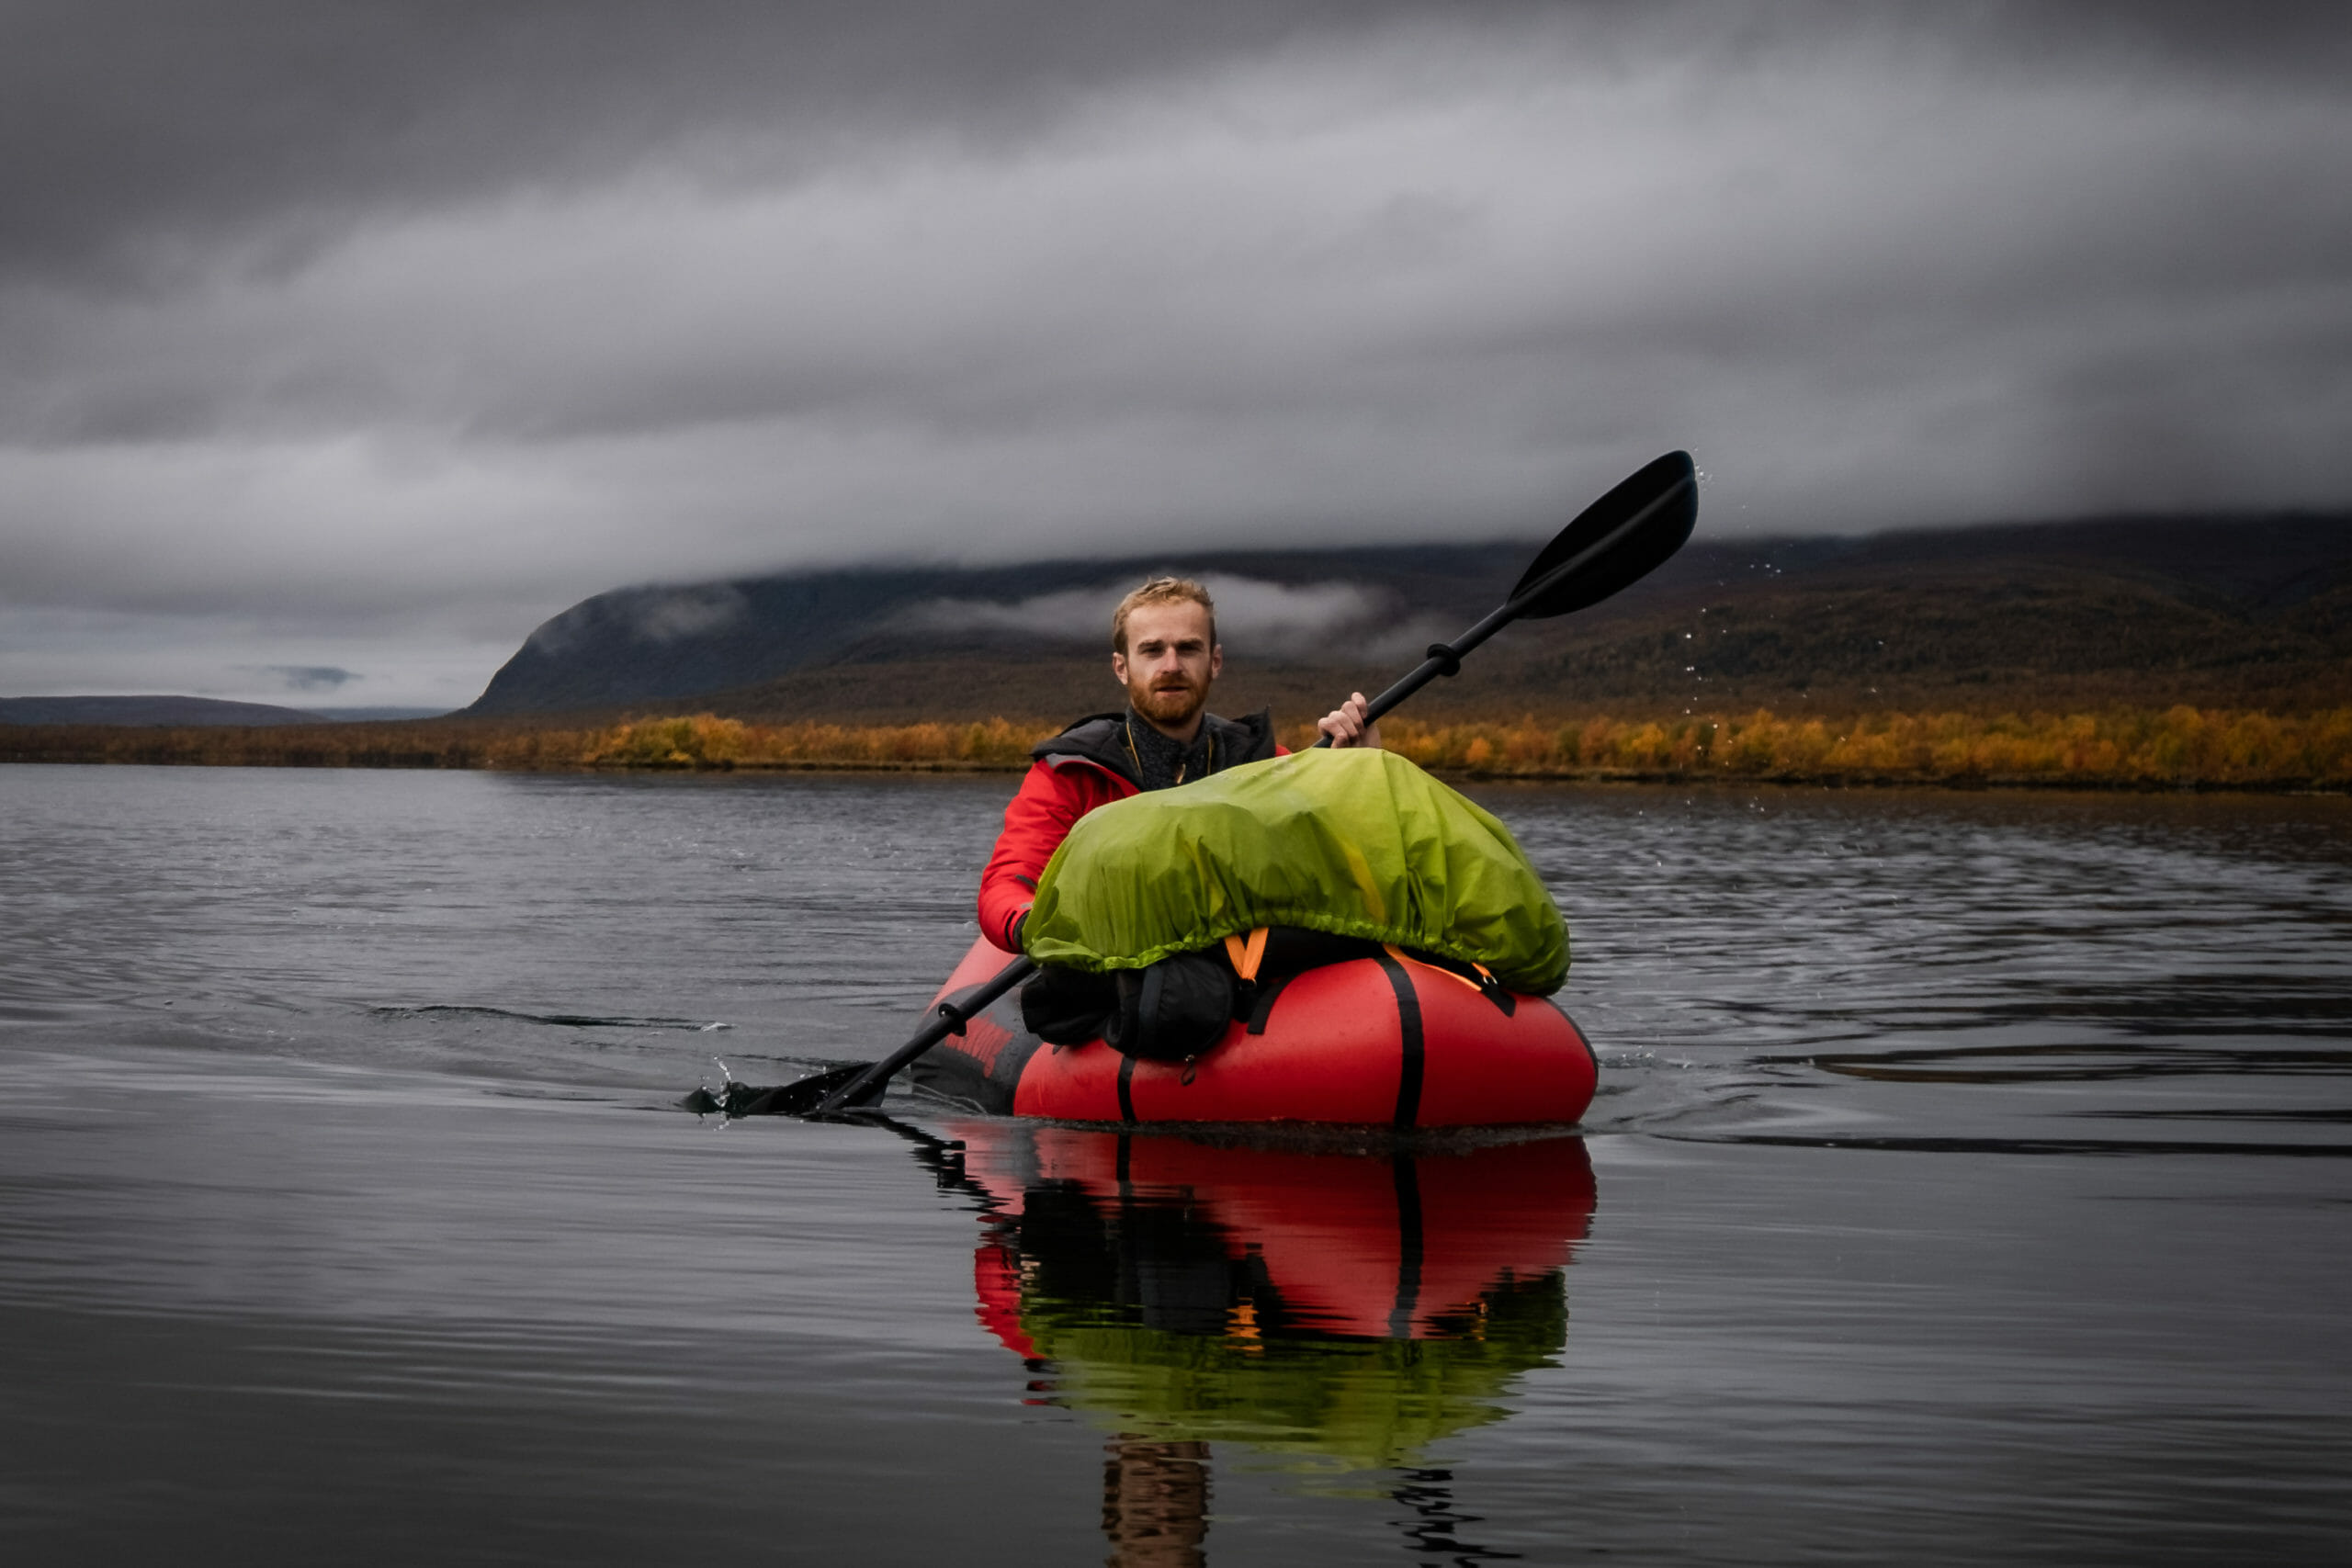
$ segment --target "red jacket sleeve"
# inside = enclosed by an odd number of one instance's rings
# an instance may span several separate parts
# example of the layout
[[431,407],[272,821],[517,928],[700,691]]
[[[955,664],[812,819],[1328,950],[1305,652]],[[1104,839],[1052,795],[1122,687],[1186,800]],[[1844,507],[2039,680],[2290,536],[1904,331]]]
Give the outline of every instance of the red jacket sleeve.
[[992,944],[1011,953],[1020,951],[1012,928],[1034,902],[1037,882],[1053,853],[1080,818],[1095,807],[1136,792],[1126,782],[1092,762],[1069,759],[1057,766],[1042,761],[1034,764],[1004,814],[1004,827],[982,876],[978,899],[980,931]]

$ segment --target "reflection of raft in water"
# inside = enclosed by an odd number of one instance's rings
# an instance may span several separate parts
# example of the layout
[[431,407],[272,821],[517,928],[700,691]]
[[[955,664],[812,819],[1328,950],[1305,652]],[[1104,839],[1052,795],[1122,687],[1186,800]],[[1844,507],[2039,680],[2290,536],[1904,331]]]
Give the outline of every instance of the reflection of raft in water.
[[[914,1064],[914,1079],[930,1091],[989,1112],[1075,1121],[1147,1122],[1305,1122],[1422,1128],[1577,1122],[1590,1103],[1598,1077],[1593,1053],[1574,1023],[1549,998],[1503,993],[1507,1002],[1447,971],[1403,954],[1383,953],[1307,969],[1284,982],[1249,1021],[1238,1021],[1193,1063],[1136,1060],[1099,1041],[1070,1048],[1048,1046],[1023,1026],[1017,992],[1002,998]],[[983,941],[975,943],[933,1001],[950,1000],[1000,971],[1008,956]]]
[[1550,1362],[1566,1342],[1565,1266],[1590,1221],[1595,1188],[1581,1140],[1560,1139],[1384,1158],[1283,1149],[1210,1147],[1179,1138],[977,1122],[961,1127],[963,1173],[983,1196],[991,1218],[975,1264],[979,1316],[1006,1347],[1051,1369],[1057,1402],[1091,1414],[1117,1432],[1166,1443],[1230,1439],[1359,1468],[1414,1464],[1428,1444],[1506,1414],[1499,1402],[1515,1375]]

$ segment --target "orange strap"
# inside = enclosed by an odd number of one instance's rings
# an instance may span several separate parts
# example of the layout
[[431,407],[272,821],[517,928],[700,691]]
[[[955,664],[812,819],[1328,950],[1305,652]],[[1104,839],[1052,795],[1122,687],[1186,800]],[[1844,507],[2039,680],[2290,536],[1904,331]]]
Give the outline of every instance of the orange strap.
[[1228,935],[1224,939],[1228,956],[1238,977],[1245,982],[1254,981],[1262,959],[1270,928],[1261,927],[1250,931],[1246,941],[1239,935]]
[[[1477,982],[1442,967],[1413,957],[1396,944],[1384,944],[1386,953],[1400,963],[1414,965],[1442,976],[1484,995],[1486,990]],[[1476,969],[1491,983],[1494,977],[1487,967],[1474,963],[1470,966]]]

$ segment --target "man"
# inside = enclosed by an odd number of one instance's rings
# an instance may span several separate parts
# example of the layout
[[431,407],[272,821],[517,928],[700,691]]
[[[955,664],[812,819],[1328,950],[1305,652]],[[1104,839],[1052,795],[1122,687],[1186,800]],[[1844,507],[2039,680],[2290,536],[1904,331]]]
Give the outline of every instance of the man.
[[[1211,598],[1199,582],[1159,577],[1126,595],[1114,614],[1112,671],[1127,693],[1125,710],[1083,718],[1032,750],[1035,761],[1005,814],[1005,825],[981,880],[978,908],[980,926],[990,943],[1018,953],[1021,930],[1046,864],[1078,819],[1099,806],[1150,789],[1171,787],[1234,765],[1281,755],[1267,710],[1232,721],[1206,712],[1209,689],[1223,667]],[[1337,747],[1379,747],[1378,727],[1364,723],[1365,699],[1361,692],[1317,722]]]

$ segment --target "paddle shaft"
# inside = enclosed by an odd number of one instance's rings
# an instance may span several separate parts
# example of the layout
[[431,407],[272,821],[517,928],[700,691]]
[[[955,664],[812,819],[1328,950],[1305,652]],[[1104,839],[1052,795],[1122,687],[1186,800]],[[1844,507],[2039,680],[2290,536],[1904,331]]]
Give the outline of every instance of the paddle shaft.
[[938,1004],[934,1020],[896,1052],[874,1064],[864,1073],[826,1098],[814,1109],[817,1115],[835,1111],[859,1102],[871,1086],[878,1086],[951,1033],[962,1034],[968,1020],[981,1013],[1035,970],[1036,964],[1025,956],[1015,958],[1000,972],[960,1000],[944,1000]]
[[[1612,531],[1510,598],[1450,643],[1431,644],[1424,662],[1367,703],[1364,722],[1367,728],[1435,679],[1458,674],[1462,658],[1525,613],[1556,587],[1589,567],[1642,530],[1661,508],[1678,498],[1679,491],[1670,490],[1659,495]],[[1317,748],[1331,747],[1334,738],[1327,732],[1314,745]]]

